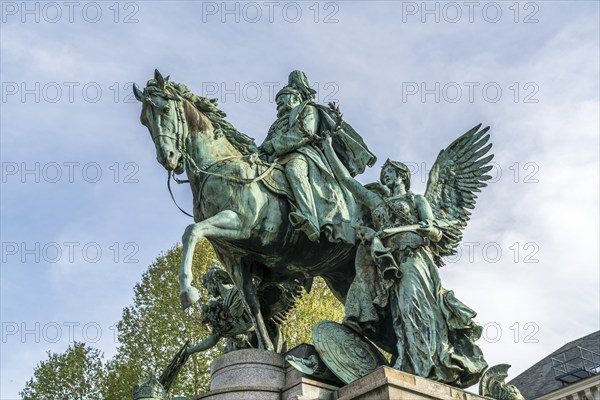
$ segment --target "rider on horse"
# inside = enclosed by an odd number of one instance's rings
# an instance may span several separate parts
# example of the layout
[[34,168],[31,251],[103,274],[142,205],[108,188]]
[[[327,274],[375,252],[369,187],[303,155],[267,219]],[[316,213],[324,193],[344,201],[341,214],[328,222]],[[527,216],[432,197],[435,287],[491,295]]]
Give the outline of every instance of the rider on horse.
[[345,199],[350,195],[344,187],[340,187],[319,144],[322,132],[331,130],[336,126],[337,131],[335,147],[338,155],[353,175],[363,172],[366,165],[372,166],[377,158],[370,152],[360,136],[354,130],[329,108],[314,103],[315,90],[310,87],[304,72],[294,71],[290,74],[288,85],[281,89],[276,96],[278,114],[277,119],[270,128],[266,139],[261,146],[262,151],[270,162],[276,159],[285,169],[285,173],[295,198],[294,211],[290,212],[289,219],[294,228],[304,232],[311,241],[317,241],[322,230],[330,241],[353,241],[354,235],[350,230],[352,210],[347,210]]

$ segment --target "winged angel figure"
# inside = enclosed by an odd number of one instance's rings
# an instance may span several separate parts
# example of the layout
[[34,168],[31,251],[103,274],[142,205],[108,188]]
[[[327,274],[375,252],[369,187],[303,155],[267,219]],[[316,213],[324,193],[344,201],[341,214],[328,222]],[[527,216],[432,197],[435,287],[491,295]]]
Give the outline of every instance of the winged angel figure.
[[362,224],[357,227],[357,235],[361,241],[356,258],[356,277],[350,288],[345,305],[346,311],[344,323],[369,338],[380,347],[392,354],[392,365],[396,369],[462,388],[469,387],[477,382],[487,366],[480,349],[474,342],[481,336],[481,328],[472,320],[477,314],[457,299],[452,292],[442,287],[438,270],[443,264],[443,257],[455,254],[476,199],[476,195],[491,177],[485,174],[493,167],[487,165],[491,159],[488,129],[478,125],[461,136],[440,152],[430,174],[425,196],[410,192],[410,170],[401,162],[387,160],[382,169],[379,182],[364,186],[354,179],[337,157],[332,145],[331,135],[326,137],[323,144],[325,153],[337,176],[366,209]]

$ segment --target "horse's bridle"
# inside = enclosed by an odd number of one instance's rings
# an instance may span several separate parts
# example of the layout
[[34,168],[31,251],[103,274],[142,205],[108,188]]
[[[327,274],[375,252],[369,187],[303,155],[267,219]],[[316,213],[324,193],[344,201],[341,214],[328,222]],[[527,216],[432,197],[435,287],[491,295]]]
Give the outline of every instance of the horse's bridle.
[[[258,176],[251,178],[239,178],[208,171],[209,169],[222,162],[233,159],[246,157],[251,158],[256,156],[255,154],[234,156],[231,156],[220,159],[199,167],[187,151],[186,146],[186,142],[189,132],[182,103],[184,99],[180,97],[175,93],[168,93],[166,99],[174,101],[177,118],[176,129],[173,136],[165,134],[156,135],[156,138],[161,137],[167,137],[175,141],[176,150],[180,153],[183,158],[183,169],[197,176],[202,175],[219,177],[229,181],[241,184],[251,184],[262,180],[274,169],[277,164],[277,160],[273,161],[267,169]],[[171,178],[178,184],[189,183],[189,180],[178,179],[173,173],[173,171],[168,171],[167,186],[173,201],[180,211],[186,215],[195,218],[191,214],[183,210],[177,203],[171,189],[170,184]],[[151,100],[152,106],[157,107]]]
[[[175,136],[164,134],[156,135],[156,138],[165,137],[175,141],[175,148],[185,159],[191,159],[187,153],[185,144],[186,142],[188,130],[183,110],[183,106],[178,105],[183,100],[176,95],[171,95],[165,98],[168,100],[173,100],[175,104],[175,108],[177,119],[176,129],[174,133]],[[181,180],[177,178],[171,170],[168,170],[167,185],[172,200],[178,209],[187,216],[194,218],[194,216],[181,208],[178,204],[174,197],[170,184],[171,179],[175,180],[176,183],[181,184],[189,182],[189,180]],[[158,107],[154,103],[150,101],[151,106]],[[183,166],[184,170],[186,169],[184,161]]]

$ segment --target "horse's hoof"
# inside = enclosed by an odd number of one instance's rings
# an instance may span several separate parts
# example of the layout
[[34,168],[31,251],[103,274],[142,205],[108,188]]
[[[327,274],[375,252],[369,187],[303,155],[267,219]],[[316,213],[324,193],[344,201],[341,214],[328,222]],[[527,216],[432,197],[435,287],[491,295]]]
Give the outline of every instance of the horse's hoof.
[[275,352],[275,349],[272,343],[266,343],[268,344],[263,344],[263,349],[267,351],[274,352]]
[[200,299],[200,295],[198,290],[194,287],[189,287],[189,288],[185,290],[180,292],[180,300],[182,309],[185,310],[194,304]]
[[264,350],[268,351],[275,352],[275,349],[273,345],[269,340],[267,343],[267,341],[259,337],[258,340],[258,348]]

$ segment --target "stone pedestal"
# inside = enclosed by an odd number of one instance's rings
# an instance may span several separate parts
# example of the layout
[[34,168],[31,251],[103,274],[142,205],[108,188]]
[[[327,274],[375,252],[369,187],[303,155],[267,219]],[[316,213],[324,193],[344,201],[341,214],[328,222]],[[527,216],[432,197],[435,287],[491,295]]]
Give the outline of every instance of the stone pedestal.
[[[343,386],[341,382],[327,381],[303,374],[295,369],[285,361],[283,355],[256,349],[247,349],[228,353],[217,359],[211,364],[211,391],[196,396],[193,400],[490,400],[481,396],[386,367],[381,367],[370,374],[350,384]],[[298,357],[305,357],[309,352],[308,345],[301,345],[289,352]]]
[[[335,391],[344,384],[337,380],[333,381],[320,379],[302,373],[286,362],[286,382],[281,392],[281,400],[331,400],[335,398]],[[290,354],[300,358],[305,358],[316,352],[313,347],[305,344],[301,344],[290,351],[286,354]]]
[[341,388],[337,391],[335,399],[338,400],[489,400],[488,398],[477,395],[443,384],[422,378],[387,367],[380,367],[372,373]]
[[246,349],[225,354],[214,361],[211,365],[211,380],[210,391],[196,396],[193,400],[330,400],[334,398],[334,393],[339,387],[316,380],[296,370],[284,360],[284,355],[256,349]]
[[216,359],[211,365],[211,378],[210,391],[196,397],[195,399],[212,400],[280,400],[280,392],[285,383],[285,372],[283,355],[256,349],[246,349],[228,353]]

